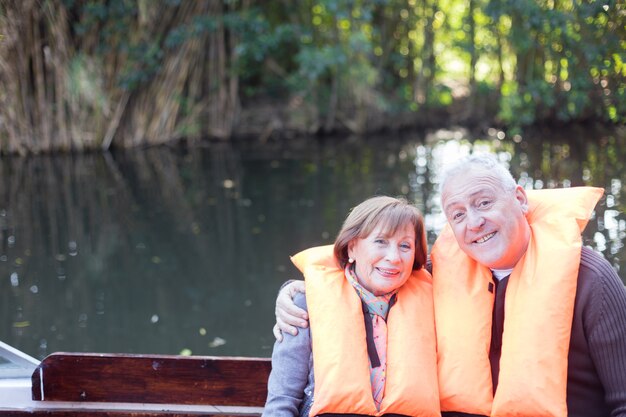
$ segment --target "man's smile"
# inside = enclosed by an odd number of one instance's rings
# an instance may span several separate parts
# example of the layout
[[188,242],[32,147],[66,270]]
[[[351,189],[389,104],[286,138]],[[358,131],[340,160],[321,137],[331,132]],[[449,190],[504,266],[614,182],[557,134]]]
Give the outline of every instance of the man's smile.
[[492,238],[494,235],[495,237],[496,232],[492,232],[492,233],[487,234],[476,240],[472,243],[476,243],[481,244],[486,242]]

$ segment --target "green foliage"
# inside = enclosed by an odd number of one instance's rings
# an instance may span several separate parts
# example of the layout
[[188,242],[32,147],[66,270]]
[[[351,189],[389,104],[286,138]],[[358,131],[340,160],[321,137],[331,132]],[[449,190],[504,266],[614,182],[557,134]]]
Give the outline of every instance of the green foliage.
[[[624,31],[624,6],[614,2],[558,1],[547,3],[530,0],[513,2],[491,1],[487,9],[494,21],[508,15],[514,23],[506,40],[516,61],[516,66],[513,79],[517,82],[517,94],[503,94],[501,117],[505,122],[528,124],[538,121],[554,119],[567,122],[576,120],[593,119],[615,122],[625,122],[624,116],[618,114],[617,107],[623,107],[623,99],[619,93],[623,90],[624,80],[619,57],[624,55],[623,41]],[[520,120],[518,114],[526,115]],[[619,59],[610,59],[615,55]]]
[[158,72],[163,54],[161,46],[158,39],[150,39],[146,36],[138,36],[130,29],[137,26],[137,17],[139,10],[137,2],[121,0],[91,0],[83,2],[72,0],[63,0],[70,14],[77,17],[72,22],[72,27],[78,37],[86,37],[95,36],[94,51],[97,55],[103,57],[116,55],[125,58],[125,64],[117,77],[119,86],[124,89],[131,90],[148,81]]
[[158,73],[164,53],[161,47],[157,41],[141,41],[135,44],[127,45],[128,61],[124,69],[119,76],[119,84],[123,89],[132,90],[152,79],[152,77]]
[[186,41],[195,37],[201,36],[209,32],[215,31],[219,26],[221,19],[211,16],[195,16],[189,24],[179,26],[171,30],[166,37],[164,44],[165,48],[172,49],[180,46]]
[[[125,66],[118,76],[119,87],[129,90],[137,88],[158,74],[165,55],[174,51],[187,41],[226,28],[228,35],[223,42],[234,46],[235,58],[229,68],[240,77],[240,91],[249,96],[289,97],[295,94],[305,97],[322,115],[331,110],[333,96],[339,97],[338,106],[350,112],[359,106],[370,106],[382,111],[413,111],[427,107],[450,107],[464,90],[477,97],[497,97],[499,104],[498,118],[507,125],[517,127],[545,121],[566,122],[591,119],[614,123],[626,123],[626,6],[621,1],[552,0],[441,0],[313,0],[286,2],[281,0],[223,1],[224,14],[195,16],[191,21],[148,36],[135,29],[142,2],[123,0],[62,0],[73,19],[73,30],[80,36],[96,36],[95,53],[103,57],[113,53],[125,56]],[[185,4],[179,0],[163,0],[143,5],[174,10]]]

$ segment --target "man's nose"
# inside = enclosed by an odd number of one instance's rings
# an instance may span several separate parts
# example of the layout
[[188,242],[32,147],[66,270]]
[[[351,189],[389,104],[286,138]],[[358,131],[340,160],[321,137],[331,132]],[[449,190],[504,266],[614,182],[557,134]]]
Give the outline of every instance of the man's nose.
[[484,224],[485,220],[481,213],[473,212],[468,212],[467,217],[468,215],[467,224],[469,229],[472,230],[480,229]]

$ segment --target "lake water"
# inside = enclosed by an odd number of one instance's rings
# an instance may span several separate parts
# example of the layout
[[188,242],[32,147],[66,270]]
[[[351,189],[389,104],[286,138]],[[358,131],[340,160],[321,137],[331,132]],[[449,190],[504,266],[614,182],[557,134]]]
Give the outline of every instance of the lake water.
[[471,137],[463,131],[442,131],[367,139],[299,139],[284,143],[208,144],[191,147],[167,147],[102,154],[0,158],[0,340],[39,358],[56,351],[149,353],[168,354],[267,356],[271,355],[274,300],[281,282],[299,277],[288,256],[310,246],[331,243],[350,207],[375,194],[404,195],[425,212],[430,245],[445,221],[438,207],[437,176],[442,163],[474,150],[495,150],[526,188],[592,185],[606,188],[606,194],[584,234],[585,243],[604,253],[624,280],[626,264],[626,215],[626,135],[622,132],[579,130],[537,133],[532,136],[508,138],[495,130],[480,138]]

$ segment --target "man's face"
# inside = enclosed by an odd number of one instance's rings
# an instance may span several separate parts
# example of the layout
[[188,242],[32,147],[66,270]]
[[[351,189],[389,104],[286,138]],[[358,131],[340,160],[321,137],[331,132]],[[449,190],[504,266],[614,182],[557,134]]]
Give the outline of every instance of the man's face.
[[518,185],[514,191],[504,189],[500,180],[486,169],[476,168],[471,171],[464,172],[448,179],[442,192],[442,204],[444,212],[460,247],[466,254],[481,264],[493,269],[506,269],[513,268],[523,255],[527,247],[530,235],[530,228],[525,217],[527,210],[527,198],[523,188]]

